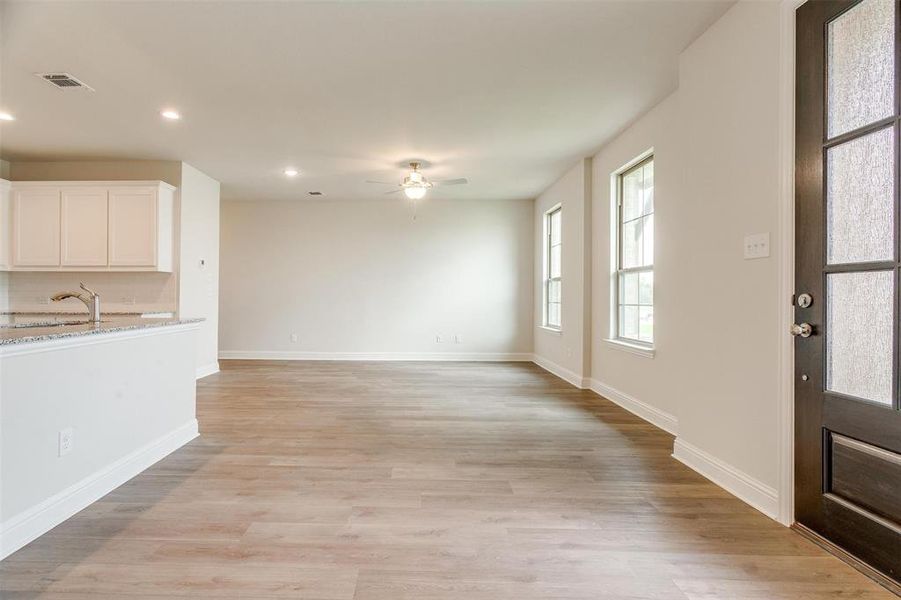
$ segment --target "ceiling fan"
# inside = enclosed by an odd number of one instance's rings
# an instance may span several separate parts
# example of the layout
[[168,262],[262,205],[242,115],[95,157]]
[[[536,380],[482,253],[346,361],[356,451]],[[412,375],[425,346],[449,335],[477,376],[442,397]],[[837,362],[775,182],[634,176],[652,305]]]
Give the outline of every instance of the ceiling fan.
[[397,189],[385,193],[391,194],[403,191],[406,196],[411,200],[417,200],[422,199],[431,188],[437,186],[445,186],[467,184],[468,180],[464,178],[446,180],[434,181],[429,180],[420,170],[421,166],[420,162],[414,161],[409,163],[411,170],[409,174],[404,177],[401,183],[397,184],[389,182],[377,181],[366,181],[366,183],[397,186]]

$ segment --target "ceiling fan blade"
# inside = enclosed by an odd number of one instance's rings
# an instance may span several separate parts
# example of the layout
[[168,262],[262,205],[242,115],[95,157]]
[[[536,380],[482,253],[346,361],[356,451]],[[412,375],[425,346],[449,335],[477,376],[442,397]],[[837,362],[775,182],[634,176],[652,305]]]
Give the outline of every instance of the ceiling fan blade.
[[398,193],[398,192],[402,191],[401,188],[400,188],[386,192],[384,192],[385,195]]
[[457,179],[446,180],[438,181],[432,181],[433,185],[440,186],[445,186],[467,184],[468,180],[465,178],[459,178]]
[[366,180],[365,183],[370,184],[391,185],[393,186],[398,184],[395,182],[376,181],[374,180]]

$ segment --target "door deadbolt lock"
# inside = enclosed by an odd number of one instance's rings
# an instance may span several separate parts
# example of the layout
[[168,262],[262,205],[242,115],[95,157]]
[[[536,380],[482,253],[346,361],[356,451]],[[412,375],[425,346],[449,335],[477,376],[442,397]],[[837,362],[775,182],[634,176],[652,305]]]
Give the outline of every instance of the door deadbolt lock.
[[802,293],[797,296],[796,302],[798,307],[803,308],[807,308],[811,306],[813,302],[812,296],[807,293]]
[[790,330],[791,335],[798,337],[806,338],[810,337],[813,331],[812,326],[808,323],[802,323],[800,324],[795,324],[791,325]]

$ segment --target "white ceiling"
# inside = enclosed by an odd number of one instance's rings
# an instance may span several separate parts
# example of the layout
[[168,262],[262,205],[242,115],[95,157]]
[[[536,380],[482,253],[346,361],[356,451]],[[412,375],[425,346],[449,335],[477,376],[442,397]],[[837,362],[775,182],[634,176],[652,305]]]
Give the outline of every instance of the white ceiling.
[[[678,54],[730,6],[725,1],[600,1],[448,2],[11,2],[3,5],[0,108],[15,114],[17,121],[2,124],[0,156],[8,160],[152,159],[185,160],[222,182],[224,199],[302,199],[308,190],[320,190],[333,199],[377,198],[386,189],[362,183],[367,179],[400,179],[400,163],[416,157],[428,161],[427,175],[438,178],[469,177],[471,184],[433,192],[441,195],[482,199],[534,198],[580,157],[587,155],[677,87]],[[60,91],[33,76],[33,72],[68,71],[96,89],[94,93]],[[184,115],[180,122],[164,122],[158,111],[174,106]],[[303,175],[290,181],[281,171],[295,165]]]

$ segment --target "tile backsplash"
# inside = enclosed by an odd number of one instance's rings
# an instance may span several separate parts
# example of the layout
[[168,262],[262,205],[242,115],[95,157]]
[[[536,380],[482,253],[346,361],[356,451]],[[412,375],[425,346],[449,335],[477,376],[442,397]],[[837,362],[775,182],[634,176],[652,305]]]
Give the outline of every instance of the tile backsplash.
[[[0,279],[0,308],[17,312],[43,311],[72,312],[82,312],[86,309],[79,301],[70,299],[57,303],[50,303],[49,297],[61,291],[78,291],[80,281],[100,294],[102,310],[113,311],[140,312],[160,311],[173,312],[177,311],[177,275],[172,273],[138,272],[134,273],[82,272],[10,272]],[[6,306],[2,305],[5,296]]]
[[4,272],[0,272],[0,311],[8,311],[8,285],[9,277],[8,273]]

